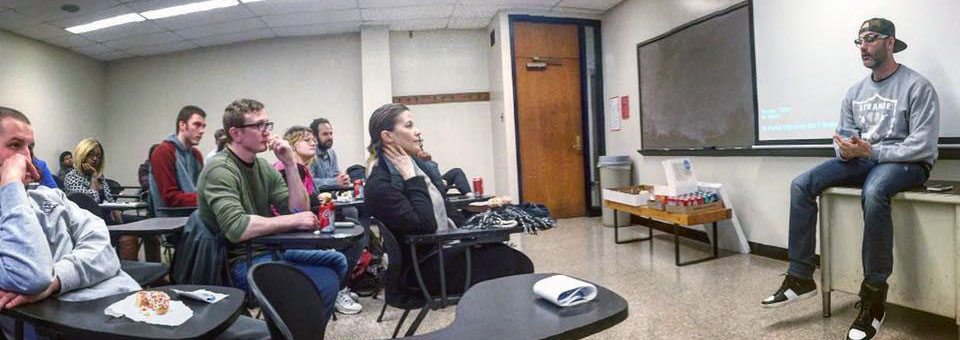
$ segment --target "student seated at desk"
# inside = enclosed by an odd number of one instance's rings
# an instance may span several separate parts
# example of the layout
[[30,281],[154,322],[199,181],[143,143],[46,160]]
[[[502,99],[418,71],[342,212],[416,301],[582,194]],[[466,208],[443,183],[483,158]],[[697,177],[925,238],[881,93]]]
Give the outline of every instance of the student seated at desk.
[[74,168],[73,157],[72,153],[69,151],[65,151],[60,154],[59,159],[59,165],[60,167],[58,171],[57,176],[63,179],[67,173]]
[[[105,156],[103,148],[100,142],[92,138],[87,138],[80,141],[74,151],[78,165],[63,178],[64,184],[63,191],[68,194],[79,193],[90,196],[96,203],[115,202],[116,198],[112,195],[103,175],[105,166]],[[139,251],[139,237],[126,235],[119,237],[119,250],[120,258],[126,260],[137,260]],[[106,218],[107,224],[111,225],[132,222],[139,219],[133,216],[126,216],[126,220],[119,210],[113,210]]]
[[[66,301],[85,301],[120,293],[140,290],[139,285],[128,275],[120,270],[120,262],[110,243],[109,233],[104,221],[70,201],[62,191],[43,187],[27,191],[24,184],[35,180],[39,174],[30,161],[29,145],[34,143],[33,129],[28,118],[16,110],[0,107],[0,221],[0,264],[0,309],[11,308],[53,297]],[[0,315],[0,323],[7,338],[13,339],[14,320]],[[37,336],[32,326],[26,325],[25,338],[34,340]]]
[[[248,289],[247,276],[248,269],[244,247],[239,243],[262,236],[295,231],[312,231],[318,229],[319,221],[310,209],[307,193],[299,175],[291,146],[285,141],[270,134],[273,127],[262,103],[251,99],[237,99],[226,108],[223,117],[223,127],[227,134],[228,143],[226,149],[212,157],[201,173],[197,187],[197,212],[206,224],[218,227],[226,239],[234,245],[229,250],[230,272],[237,288]],[[304,271],[312,280],[323,298],[326,310],[332,313],[341,280],[345,279],[347,264],[344,255],[335,251],[313,250],[288,250],[281,253],[282,260]],[[255,155],[270,149],[285,166],[284,176],[289,186],[275,169],[265,160]],[[254,246],[253,264],[270,261],[274,255]],[[285,215],[274,216],[272,208]],[[330,314],[317,317],[327,320]]]
[[[432,171],[425,171],[426,163],[410,155],[418,155],[422,146],[421,132],[414,126],[413,116],[405,105],[391,103],[383,105],[371,115],[369,129],[371,143],[368,147],[371,156],[368,166],[370,172],[365,188],[366,207],[372,215],[385,224],[401,243],[405,241],[405,235],[428,234],[457,227],[448,224],[448,214],[445,204],[445,195],[441,179]],[[472,269],[471,276],[473,283],[511,275],[532,273],[534,269],[532,262],[526,255],[502,243],[492,243],[471,248]],[[445,250],[444,263],[448,293],[458,294],[463,292],[466,265],[464,251],[459,248],[455,250]],[[434,294],[440,294],[440,278],[436,255],[420,265],[427,288]],[[409,247],[402,247],[408,286],[417,287],[416,277],[411,272]],[[418,256],[423,256],[433,250],[423,246],[418,251]]]
[[[319,205],[319,199],[315,187],[313,177],[308,166],[315,161],[316,149],[316,140],[309,128],[302,126],[293,126],[286,131],[283,137],[290,145],[294,152],[294,157],[299,175],[300,180],[303,184],[310,198],[311,206]],[[273,167],[283,175],[286,166],[279,160],[273,163]]]
[[189,105],[182,107],[177,116],[175,133],[166,137],[150,155],[150,170],[148,178],[151,198],[154,206],[156,217],[176,216],[159,208],[176,207],[193,207],[197,205],[196,185],[203,165],[203,158],[200,152],[195,146],[199,144],[204,134],[207,123],[205,119],[206,114],[200,107]]

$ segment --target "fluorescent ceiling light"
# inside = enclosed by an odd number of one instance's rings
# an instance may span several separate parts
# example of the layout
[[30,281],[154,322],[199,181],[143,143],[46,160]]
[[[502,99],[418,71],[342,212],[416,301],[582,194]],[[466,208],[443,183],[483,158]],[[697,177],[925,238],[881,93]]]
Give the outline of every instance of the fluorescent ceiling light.
[[72,33],[77,34],[88,32],[128,23],[144,21],[145,19],[141,16],[132,12],[131,14],[127,14],[100,20],[85,24],[66,28],[66,30]]
[[192,13],[205,11],[238,5],[239,4],[237,0],[208,0],[210,1],[205,1],[158,9],[140,13],[144,17],[148,19],[158,19]]
[[258,2],[265,1],[263,0],[239,0],[244,3],[249,3]]

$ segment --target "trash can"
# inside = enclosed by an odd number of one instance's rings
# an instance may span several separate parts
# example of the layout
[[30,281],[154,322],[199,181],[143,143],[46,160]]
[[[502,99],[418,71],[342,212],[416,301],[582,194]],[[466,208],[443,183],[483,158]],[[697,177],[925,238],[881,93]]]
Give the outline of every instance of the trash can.
[[[602,189],[626,187],[631,185],[632,181],[632,162],[629,156],[600,156],[597,165],[600,170],[600,184]],[[602,222],[604,226],[613,227],[614,218],[612,209],[602,206]],[[630,225],[630,214],[626,212],[618,212],[617,219],[619,226],[626,226]]]

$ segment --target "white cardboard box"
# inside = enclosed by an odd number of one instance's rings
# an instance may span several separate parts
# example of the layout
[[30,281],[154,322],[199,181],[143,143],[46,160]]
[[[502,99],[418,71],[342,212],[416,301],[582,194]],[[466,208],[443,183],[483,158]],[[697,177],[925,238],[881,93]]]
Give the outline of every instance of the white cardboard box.
[[645,206],[652,194],[650,186],[642,185],[644,186],[634,186],[619,188],[603,189],[602,194],[603,199],[632,206]]

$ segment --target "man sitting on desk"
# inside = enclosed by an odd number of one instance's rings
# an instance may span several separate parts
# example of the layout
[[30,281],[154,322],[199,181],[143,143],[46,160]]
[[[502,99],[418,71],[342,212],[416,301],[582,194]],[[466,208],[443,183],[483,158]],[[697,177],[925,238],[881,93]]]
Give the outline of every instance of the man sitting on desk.
[[[25,183],[37,180],[39,175],[31,160],[29,149],[34,143],[33,129],[28,118],[17,110],[0,107],[0,222],[0,310],[39,301],[52,296],[65,301],[85,301],[120,293],[140,290],[139,285],[120,269],[120,262],[110,242],[109,233],[104,221],[70,201],[62,191],[41,186],[29,191],[25,190]],[[0,315],[0,323],[7,338],[13,339],[14,320]],[[26,325],[24,335],[28,340],[38,337],[32,326]]]
[[884,304],[888,287],[886,281],[892,271],[893,228],[890,203],[891,197],[899,192],[923,185],[938,155],[939,105],[937,93],[929,81],[913,70],[896,62],[892,54],[906,49],[906,44],[896,38],[894,24],[886,19],[873,18],[862,23],[856,41],[863,64],[872,70],[871,74],[849,89],[842,103],[842,112],[838,133],[834,138],[836,157],[798,176],[791,184],[791,204],[789,224],[789,267],[782,285],[773,295],[762,301],[762,306],[768,308],[779,307],[817,294],[816,285],[812,278],[816,265],[815,258],[817,211],[816,197],[828,187],[842,185],[861,185],[864,226],[862,253],[864,278],[860,291],[859,314],[848,331],[848,339],[873,339],[885,317]]
[[203,158],[200,151],[196,148],[203,136],[206,127],[205,112],[197,106],[187,105],[180,110],[176,122],[176,133],[168,136],[154,149],[150,156],[150,169],[149,174],[150,191],[156,216],[160,217],[169,216],[171,213],[158,209],[165,207],[195,207],[197,196],[195,187],[201,170],[203,166]]
[[[226,132],[227,144],[226,149],[212,157],[201,173],[197,189],[197,201],[198,213],[204,223],[217,226],[227,240],[235,245],[229,250],[230,270],[233,281],[238,288],[246,289],[248,268],[244,250],[239,243],[262,236],[293,231],[312,231],[318,229],[319,222],[310,209],[308,196],[298,172],[291,146],[286,141],[270,134],[274,124],[269,121],[263,104],[253,99],[239,99],[231,103],[225,110],[223,117],[223,127]],[[339,288],[339,281],[345,278],[347,266],[346,258],[337,251],[305,250],[288,250],[282,253],[282,260],[304,271],[313,281],[324,300],[326,310],[332,312]],[[287,183],[270,163],[255,154],[271,149],[278,160],[285,165],[284,175]],[[270,261],[273,255],[255,247],[252,264]],[[274,216],[272,208],[285,215]],[[330,314],[320,316],[324,322]]]
[[317,152],[313,163],[309,165],[314,178],[315,187],[319,190],[327,188],[347,187],[350,186],[350,179],[348,175],[340,171],[337,162],[337,156],[332,148],[333,142],[333,135],[332,126],[328,120],[324,118],[319,118],[310,123],[310,127],[317,141]]

